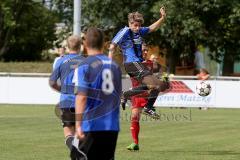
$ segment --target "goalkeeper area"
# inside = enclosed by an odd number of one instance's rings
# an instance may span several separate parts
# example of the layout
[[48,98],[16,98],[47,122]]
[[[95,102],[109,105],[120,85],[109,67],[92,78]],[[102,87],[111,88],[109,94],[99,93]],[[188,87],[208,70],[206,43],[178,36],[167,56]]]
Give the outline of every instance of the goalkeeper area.
[[[240,113],[240,109],[209,109],[206,111],[200,110],[196,108],[192,109],[164,108],[158,109],[163,116],[160,120],[156,121],[143,117],[140,122],[140,151],[136,152],[127,151],[126,148],[131,142],[130,125],[130,120],[128,116],[131,113],[128,107],[126,111],[121,111],[121,130],[119,134],[115,156],[115,160],[158,160],[162,159],[167,160],[240,160],[240,121],[239,117]],[[68,151],[64,143],[63,133],[60,120],[54,115],[54,105],[0,105],[0,160],[66,160],[68,156]]]

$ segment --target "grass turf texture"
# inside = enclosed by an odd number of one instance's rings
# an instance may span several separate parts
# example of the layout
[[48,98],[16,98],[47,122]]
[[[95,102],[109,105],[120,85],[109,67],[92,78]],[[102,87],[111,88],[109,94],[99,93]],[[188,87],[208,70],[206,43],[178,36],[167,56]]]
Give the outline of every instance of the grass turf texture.
[[51,73],[52,71],[52,63],[48,62],[4,62],[0,62],[0,72],[6,72],[23,73]]
[[[121,112],[121,130],[118,141],[116,152],[116,160],[168,160],[240,160],[240,119],[239,121],[240,110],[236,109],[212,109],[205,111],[194,109],[161,109],[161,117],[160,121],[155,121],[143,116],[141,120],[140,145],[140,152],[130,152],[125,149],[132,142],[129,130],[129,110]],[[28,105],[0,105],[0,160],[57,160],[64,160],[68,159],[68,154],[67,149],[64,144],[64,140],[61,125],[59,121],[54,115],[54,106]]]

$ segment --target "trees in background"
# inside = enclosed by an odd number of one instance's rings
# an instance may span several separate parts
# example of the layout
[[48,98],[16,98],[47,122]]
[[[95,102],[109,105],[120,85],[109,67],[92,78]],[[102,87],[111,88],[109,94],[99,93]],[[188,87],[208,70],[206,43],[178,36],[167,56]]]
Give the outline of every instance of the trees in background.
[[[175,67],[180,60],[180,56],[184,53],[190,60],[193,56],[190,46],[193,42],[206,46],[210,49],[209,56],[217,62],[224,61],[224,74],[228,74],[232,73],[233,65],[234,61],[240,59],[240,0],[234,0],[229,1],[223,0],[181,0],[120,0],[82,0],[82,30],[86,28],[94,25],[104,29],[106,34],[110,40],[119,29],[127,25],[127,16],[129,12],[138,11],[144,14],[145,22],[146,26],[150,24],[159,18],[159,8],[165,5],[167,13],[167,19],[163,26],[156,32],[147,36],[147,42],[167,49],[170,72],[175,73]],[[31,0],[22,1],[18,0],[2,0],[0,11],[0,56],[2,59],[9,60],[14,57],[18,60],[32,60],[40,58],[41,50],[50,47],[55,39],[54,31],[56,19],[55,14],[58,18],[58,22],[64,22],[68,27],[68,32],[72,30],[73,18],[73,0],[47,0],[51,5],[48,9],[39,3],[32,2]]]
[[[82,30],[84,30],[90,26],[97,26],[104,29],[106,34],[111,38],[116,32],[120,28],[127,25],[127,16],[129,12],[138,11],[146,14],[146,18],[145,20],[148,25],[151,20],[152,16],[149,18],[149,13],[152,7],[156,0],[103,0],[105,1],[99,0],[81,0],[82,4],[81,12],[81,16]],[[72,31],[73,21],[73,0],[52,0],[53,6],[55,6],[56,11],[63,22],[67,24]]]
[[103,1],[97,0],[82,0],[82,17],[83,27],[93,25],[95,25],[105,29],[110,39],[121,28],[125,25],[127,25],[127,13],[134,11],[138,11],[144,14],[145,21],[145,25],[149,25],[157,19],[159,18],[159,9],[161,6],[165,6],[167,11],[167,19],[163,26],[156,32],[147,37],[147,41],[162,48],[167,48],[170,71],[173,73],[175,72],[175,67],[179,61],[182,53],[187,54],[189,59],[193,59],[193,54],[190,46],[194,43],[197,44],[201,44],[210,49],[209,56],[218,63],[224,60],[224,66],[223,70],[225,75],[232,73],[234,60],[239,59],[240,55],[240,0],[234,0],[229,1],[221,0],[199,0],[195,1],[189,0],[182,0],[184,1],[174,0],[124,0],[120,1],[116,0],[107,0]]
[[52,43],[55,39],[55,22],[57,22],[57,19],[53,12],[50,11],[40,3],[34,2],[31,0],[1,0],[0,7],[0,59],[6,61],[26,61],[41,60],[41,54],[43,50],[47,49],[52,47]]
[[195,41],[198,44],[202,44],[205,46],[209,47],[210,51],[209,55],[211,58],[219,63],[224,59],[223,73],[226,75],[232,73],[233,68],[234,60],[239,59],[240,53],[240,1],[238,0],[227,1],[223,0],[197,0],[199,1],[185,0],[181,1],[175,0],[158,0],[152,10],[156,12],[161,5],[166,5],[168,15],[167,20],[164,27],[159,30],[158,37],[158,42],[162,43],[167,46],[170,55],[169,59],[171,63],[170,64],[171,71],[174,72],[175,65],[179,59],[181,53],[186,52],[191,56],[191,52],[190,48],[191,42]]

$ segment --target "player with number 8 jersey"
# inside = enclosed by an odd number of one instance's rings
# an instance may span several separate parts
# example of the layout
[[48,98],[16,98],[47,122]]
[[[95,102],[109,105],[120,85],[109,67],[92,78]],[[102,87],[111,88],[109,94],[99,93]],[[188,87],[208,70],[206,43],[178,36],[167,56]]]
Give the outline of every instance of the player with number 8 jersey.
[[99,54],[95,56],[89,56],[78,68],[77,75],[78,73],[78,79],[75,84],[77,93],[84,93],[88,99],[86,105],[84,116],[82,123],[82,129],[85,131],[113,130],[118,131],[119,129],[119,124],[114,121],[118,121],[119,115],[119,111],[121,88],[121,72],[119,66],[105,55],[103,54]]
[[121,72],[120,67],[103,53],[103,49],[104,39],[103,32],[99,29],[93,27],[88,29],[86,36],[86,45],[88,56],[75,71],[74,77],[76,86],[75,90],[76,94],[76,134],[80,141],[80,142],[76,150],[72,152],[72,158],[79,159],[83,157],[94,160],[96,159],[107,160],[114,159],[115,150],[119,129],[119,110],[122,87],[121,80]]

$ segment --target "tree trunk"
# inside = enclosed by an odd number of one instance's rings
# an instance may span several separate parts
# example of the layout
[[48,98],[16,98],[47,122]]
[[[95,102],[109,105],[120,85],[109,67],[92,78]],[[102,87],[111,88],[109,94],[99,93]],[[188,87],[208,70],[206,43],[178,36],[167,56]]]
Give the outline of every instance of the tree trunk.
[[231,76],[229,75],[233,74],[234,62],[233,58],[230,56],[226,54],[225,54],[223,62],[223,76]]
[[6,34],[6,36],[1,38],[3,38],[3,41],[1,42],[3,42],[0,46],[0,58],[3,54],[7,53],[7,52],[9,48],[9,44],[12,32],[12,29],[8,28]]
[[[1,9],[0,7],[0,50],[3,45],[4,33],[4,15]],[[1,53],[0,51],[0,55],[1,57]]]
[[[15,30],[16,26],[6,27],[5,29],[4,24],[4,14],[0,8],[0,57],[2,57],[2,55],[7,53],[9,49],[9,46],[10,40],[14,30]],[[14,20],[17,25],[20,20],[20,18],[23,12],[23,9],[24,1],[18,1],[20,2],[15,1],[15,4],[12,6],[14,6],[12,10],[13,10]],[[25,3],[27,3],[26,1]]]
[[169,72],[175,74],[176,64],[177,59],[177,55],[178,55],[176,51],[172,50],[170,50],[169,53],[170,54],[167,61],[168,61],[167,65],[169,68]]

